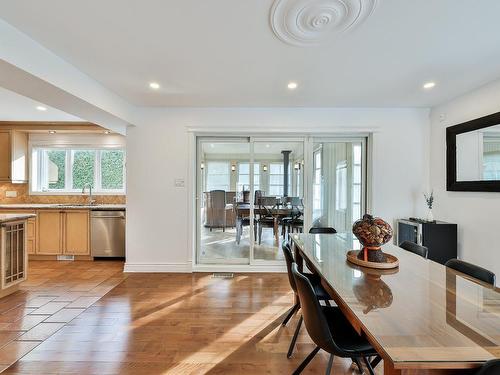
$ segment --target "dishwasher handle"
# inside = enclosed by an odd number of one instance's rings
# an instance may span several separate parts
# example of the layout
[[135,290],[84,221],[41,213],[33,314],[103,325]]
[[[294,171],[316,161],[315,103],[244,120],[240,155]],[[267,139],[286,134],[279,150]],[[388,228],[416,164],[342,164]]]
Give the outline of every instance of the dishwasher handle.
[[115,219],[120,219],[124,220],[126,218],[123,216],[97,216],[92,218],[104,219],[108,218]]
[[94,218],[120,218],[124,219],[125,217],[125,211],[92,211],[91,213],[91,217]]

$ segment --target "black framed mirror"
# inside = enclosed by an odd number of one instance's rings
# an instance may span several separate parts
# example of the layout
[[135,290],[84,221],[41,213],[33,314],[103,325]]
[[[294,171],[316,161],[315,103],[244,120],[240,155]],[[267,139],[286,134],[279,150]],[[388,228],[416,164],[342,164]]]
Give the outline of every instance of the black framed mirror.
[[447,156],[447,191],[471,191],[500,192],[500,112],[479,118],[446,128]]

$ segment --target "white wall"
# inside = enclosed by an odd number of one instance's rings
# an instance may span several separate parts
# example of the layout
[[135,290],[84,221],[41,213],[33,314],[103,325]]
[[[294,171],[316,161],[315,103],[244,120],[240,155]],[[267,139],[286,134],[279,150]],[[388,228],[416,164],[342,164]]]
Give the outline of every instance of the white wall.
[[[398,217],[423,216],[426,208],[421,193],[428,188],[428,141],[429,127],[428,110],[422,109],[142,109],[134,123],[139,126],[128,128],[127,136],[127,271],[190,271],[192,259],[190,220],[190,165],[195,162],[190,157],[190,134],[187,129],[204,130],[217,130],[222,133],[239,132],[243,134],[255,132],[284,134],[282,132],[364,133],[373,132],[372,212],[392,222]],[[185,179],[185,188],[174,186],[175,179]]]
[[500,111],[500,80],[432,109],[431,114],[431,182],[435,195],[435,203],[434,216],[438,219],[457,223],[459,228],[459,257],[463,259],[487,268],[500,275],[500,246],[498,240],[498,214],[500,210],[500,193],[460,192],[446,192],[446,144],[445,133],[447,127],[489,114]]

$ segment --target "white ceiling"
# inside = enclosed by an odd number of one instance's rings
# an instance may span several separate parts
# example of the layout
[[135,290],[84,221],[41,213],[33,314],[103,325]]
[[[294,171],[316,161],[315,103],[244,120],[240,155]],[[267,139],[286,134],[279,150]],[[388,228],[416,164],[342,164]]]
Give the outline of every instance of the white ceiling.
[[[380,0],[372,13],[359,25],[316,46],[304,47],[291,46],[275,36],[270,25],[271,0],[151,0],[135,1],[129,0],[45,1],[18,0],[2,3],[1,17],[133,104],[151,106],[230,106],[253,107],[293,106],[314,107],[373,107],[432,106],[500,77],[500,0]],[[438,86],[427,92],[420,87],[427,80],[435,80]],[[156,80],[163,87],[157,92],[151,91],[146,84]],[[290,92],[285,86],[291,79],[300,85],[296,91]]]
[[[0,87],[0,121],[33,121],[56,122],[62,121],[67,122],[81,122],[82,120],[77,117],[71,115],[64,112],[48,106],[44,104]],[[40,111],[35,108],[40,105],[48,109],[45,111]]]

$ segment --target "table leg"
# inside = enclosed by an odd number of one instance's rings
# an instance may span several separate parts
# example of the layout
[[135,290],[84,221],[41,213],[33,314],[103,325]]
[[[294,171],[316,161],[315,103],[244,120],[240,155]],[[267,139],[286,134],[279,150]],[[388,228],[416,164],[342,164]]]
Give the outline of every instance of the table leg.
[[277,245],[279,246],[279,234],[278,229],[279,231],[278,223],[278,219],[276,218],[274,218],[274,226],[275,240]]
[[[295,244],[296,243],[292,241],[292,250],[294,254],[295,262],[297,265],[298,270],[302,273],[303,271],[303,258],[300,252]],[[299,301],[298,297],[296,294],[294,297],[294,303],[298,303]]]

